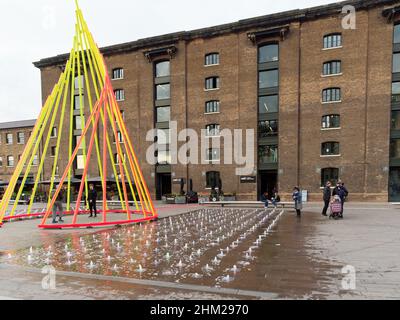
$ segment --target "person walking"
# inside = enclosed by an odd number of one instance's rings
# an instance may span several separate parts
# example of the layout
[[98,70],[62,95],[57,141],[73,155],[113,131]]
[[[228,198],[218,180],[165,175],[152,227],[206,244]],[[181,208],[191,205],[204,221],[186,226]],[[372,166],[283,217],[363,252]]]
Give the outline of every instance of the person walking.
[[324,189],[323,194],[324,207],[322,213],[323,216],[327,216],[327,212],[329,207],[332,195],[331,185],[332,187],[332,185],[330,181],[328,181]]
[[[64,222],[63,218],[62,220],[63,214],[63,204],[65,201],[65,186],[62,186],[60,191],[54,204],[53,209],[53,219],[52,223],[55,224]],[[59,187],[58,185],[57,187],[54,191],[54,196],[56,191]],[[56,219],[58,214],[59,218],[58,222]]]
[[90,213],[89,219],[93,217],[93,211],[94,213],[94,217],[97,218],[97,206],[96,208],[97,200],[97,193],[95,189],[93,184],[91,184],[89,188],[89,193],[88,197]]
[[293,199],[295,203],[295,208],[298,217],[301,217],[302,203],[302,198],[299,187],[295,187],[293,190]]

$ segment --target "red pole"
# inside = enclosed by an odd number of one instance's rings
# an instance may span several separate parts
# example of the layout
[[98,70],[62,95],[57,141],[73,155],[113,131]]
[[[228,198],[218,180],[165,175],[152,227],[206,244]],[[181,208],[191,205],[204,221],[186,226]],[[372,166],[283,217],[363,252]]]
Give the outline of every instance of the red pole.
[[[106,104],[110,102],[108,100],[106,97],[104,105],[104,113],[103,134],[103,222],[106,223],[107,221],[107,186],[106,180],[107,174],[107,157],[106,159],[107,153],[106,154],[107,146],[107,125],[108,117],[107,113]],[[108,93],[109,89],[109,88],[108,84],[106,84],[106,90]]]

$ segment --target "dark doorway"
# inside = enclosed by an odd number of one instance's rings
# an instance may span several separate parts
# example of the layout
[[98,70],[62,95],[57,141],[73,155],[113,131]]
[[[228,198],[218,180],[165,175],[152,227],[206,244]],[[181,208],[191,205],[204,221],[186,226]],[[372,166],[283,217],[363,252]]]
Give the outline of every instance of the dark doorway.
[[268,192],[269,197],[271,197],[273,192],[274,188],[277,188],[278,173],[275,169],[271,171],[260,171],[259,176],[259,193],[258,198],[260,199],[262,194],[266,191]]
[[157,200],[161,200],[163,195],[171,194],[172,192],[172,178],[170,173],[159,173],[158,175],[157,173],[156,186],[156,198]]

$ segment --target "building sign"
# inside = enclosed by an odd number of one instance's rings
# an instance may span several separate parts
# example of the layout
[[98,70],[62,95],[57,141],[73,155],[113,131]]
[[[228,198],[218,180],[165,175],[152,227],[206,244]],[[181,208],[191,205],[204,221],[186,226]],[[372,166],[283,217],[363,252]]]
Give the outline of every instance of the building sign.
[[240,178],[240,182],[243,183],[256,183],[257,179],[256,176],[243,176],[241,177]]
[[186,184],[186,179],[182,178],[174,178],[173,180],[173,184],[176,185]]

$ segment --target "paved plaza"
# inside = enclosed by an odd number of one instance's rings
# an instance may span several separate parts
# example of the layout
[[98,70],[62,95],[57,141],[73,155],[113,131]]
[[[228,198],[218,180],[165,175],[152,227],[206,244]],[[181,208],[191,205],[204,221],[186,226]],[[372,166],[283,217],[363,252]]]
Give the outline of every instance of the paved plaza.
[[[62,241],[74,234],[80,236],[98,232],[96,229],[87,230],[60,230],[46,231],[37,229],[38,220],[32,220],[7,223],[0,230],[0,297],[6,299],[178,299],[400,299],[400,257],[398,253],[400,242],[400,208],[387,204],[367,204],[356,203],[346,204],[345,220],[335,221],[322,217],[320,213],[320,204],[311,203],[305,206],[303,217],[299,220],[290,209],[285,211],[274,230],[260,248],[260,252],[252,267],[253,278],[246,278],[246,273],[239,274],[234,286],[217,287],[180,282],[159,281],[93,274],[82,272],[73,272],[61,271],[57,272],[57,285],[55,290],[43,290],[41,285],[43,277],[41,270],[21,265],[9,265],[5,258],[9,252],[15,252],[48,243],[49,238],[53,241]],[[199,209],[198,205],[178,206],[157,205],[161,219],[174,215],[179,215]],[[349,275],[342,272],[348,270],[355,270],[355,290],[342,285]]]

